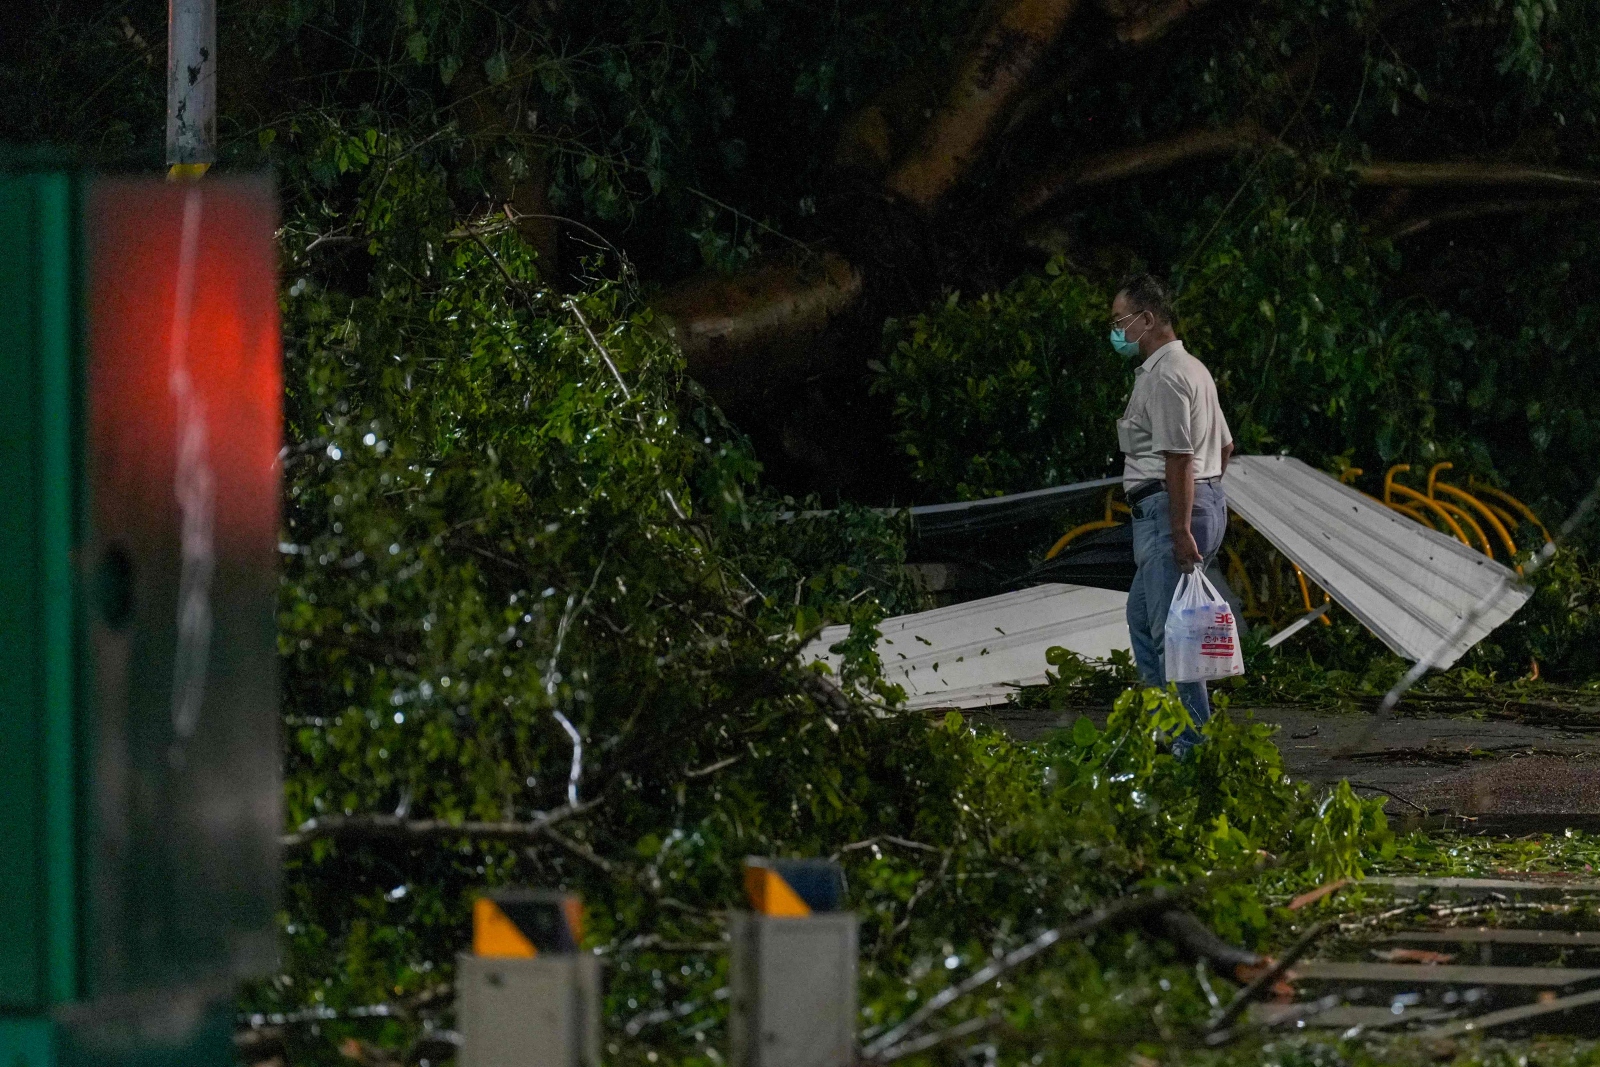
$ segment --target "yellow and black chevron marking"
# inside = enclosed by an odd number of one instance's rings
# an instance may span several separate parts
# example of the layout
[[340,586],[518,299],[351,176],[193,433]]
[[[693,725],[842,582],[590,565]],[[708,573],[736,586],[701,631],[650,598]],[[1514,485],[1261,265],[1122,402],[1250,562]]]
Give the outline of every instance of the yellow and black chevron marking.
[[475,901],[473,916],[473,954],[478,956],[531,958],[543,954],[569,954],[577,952],[583,936],[582,905],[577,895],[542,891],[509,891],[482,896]]
[[846,887],[842,868],[836,863],[826,860],[772,859],[750,857],[745,860],[744,877],[747,896],[753,910],[768,917],[804,917],[814,913],[836,911],[843,907]]

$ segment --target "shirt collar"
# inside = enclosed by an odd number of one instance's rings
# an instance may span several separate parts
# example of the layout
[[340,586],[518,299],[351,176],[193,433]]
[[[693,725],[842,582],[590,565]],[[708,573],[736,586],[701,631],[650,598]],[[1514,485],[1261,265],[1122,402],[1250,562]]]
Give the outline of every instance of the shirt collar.
[[1175,351],[1183,351],[1183,343],[1181,339],[1175,339],[1159,348],[1154,352],[1141,364],[1136,373],[1141,374],[1151,370],[1167,355]]

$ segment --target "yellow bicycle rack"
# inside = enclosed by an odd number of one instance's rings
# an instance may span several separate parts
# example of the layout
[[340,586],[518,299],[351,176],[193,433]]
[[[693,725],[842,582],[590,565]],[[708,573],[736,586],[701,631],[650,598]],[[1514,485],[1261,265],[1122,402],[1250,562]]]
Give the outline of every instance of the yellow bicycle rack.
[[1395,474],[1411,470],[1411,464],[1396,464],[1390,468],[1385,477],[1384,492],[1384,503],[1394,507],[1393,494],[1399,492],[1414,502],[1414,506],[1420,506],[1430,509],[1438,515],[1447,528],[1447,532],[1451,533],[1464,544],[1473,547],[1459,524],[1443,507],[1426,495],[1394,481]]
[[1525,504],[1508,493],[1478,481],[1475,477],[1469,476],[1468,487],[1475,493],[1489,495],[1503,501],[1514,509],[1538,530],[1547,544],[1553,540],[1547,530],[1532,510]]
[[1052,559],[1067,547],[1077,537],[1097,530],[1106,529],[1121,525],[1114,517],[1115,513],[1131,514],[1131,510],[1126,504],[1114,500],[1117,486],[1107,491],[1104,518],[1084,523],[1072,529],[1062,536],[1048,551],[1045,556],[1046,561]]
[[[1497,558],[1488,531],[1492,531],[1513,561],[1519,550],[1511,531],[1521,523],[1512,513],[1481,498],[1485,494],[1502,501],[1549,540],[1548,533],[1531,508],[1510,494],[1469,477],[1470,492],[1440,480],[1440,472],[1453,469],[1453,463],[1445,461],[1433,464],[1428,471],[1425,493],[1395,482],[1395,477],[1412,469],[1410,464],[1395,464],[1385,473],[1382,503],[1424,525],[1440,528],[1491,559]],[[1341,480],[1347,482],[1360,472],[1359,468],[1351,468],[1341,474]],[[1515,568],[1520,575],[1523,568],[1513,562]]]
[[[1308,613],[1314,610],[1312,603],[1307,581],[1299,565],[1291,563],[1296,577],[1305,608]],[[1325,612],[1320,618],[1323,625],[1331,627],[1332,621]],[[1326,603],[1332,599],[1327,592],[1323,590],[1323,602]]]

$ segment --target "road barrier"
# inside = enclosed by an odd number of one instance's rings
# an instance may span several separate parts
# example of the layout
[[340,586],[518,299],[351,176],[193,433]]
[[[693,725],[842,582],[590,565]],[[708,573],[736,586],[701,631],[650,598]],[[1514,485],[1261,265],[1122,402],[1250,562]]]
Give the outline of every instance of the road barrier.
[[854,1062],[857,1001],[858,917],[841,909],[846,895],[842,867],[828,860],[749,860],[745,867],[745,888],[753,911],[734,914],[731,924],[730,986],[732,993],[729,1026],[733,1067],[841,1067]]
[[[831,861],[750,858],[745,864],[745,889],[752,910],[731,916],[730,1015],[731,1063],[737,1067],[847,1067],[856,1061],[858,918],[846,910],[843,868]],[[598,1067],[600,1060],[600,960],[578,950],[582,939],[582,908],[576,895],[523,890],[491,894],[475,902],[472,952],[458,957],[457,1008],[462,1037],[461,1067]]]
[[582,938],[581,902],[575,895],[549,892],[525,891],[493,894],[474,902],[473,952],[458,956],[457,1011],[464,1042],[460,1057],[461,1067],[600,1067],[600,962],[594,955],[578,951]]

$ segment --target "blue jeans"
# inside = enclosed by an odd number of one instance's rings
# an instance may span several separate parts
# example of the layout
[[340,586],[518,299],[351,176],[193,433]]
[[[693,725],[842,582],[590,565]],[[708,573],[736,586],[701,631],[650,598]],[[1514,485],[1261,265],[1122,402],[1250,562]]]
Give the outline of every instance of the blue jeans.
[[[1136,571],[1127,604],[1127,620],[1135,660],[1143,685],[1164,688],[1167,684],[1164,656],[1165,621],[1181,572],[1173,554],[1168,493],[1161,491],[1145,497],[1133,506],[1133,542]],[[1190,527],[1204,562],[1202,567],[1209,566],[1221,546],[1227,525],[1226,500],[1220,481],[1196,484]],[[1211,717],[1205,682],[1179,683],[1176,690],[1197,728]],[[1203,739],[1192,727],[1173,741],[1173,753],[1181,759]]]

